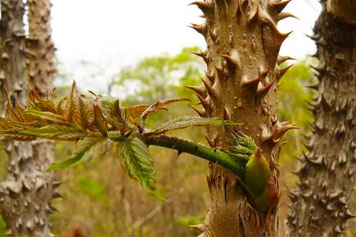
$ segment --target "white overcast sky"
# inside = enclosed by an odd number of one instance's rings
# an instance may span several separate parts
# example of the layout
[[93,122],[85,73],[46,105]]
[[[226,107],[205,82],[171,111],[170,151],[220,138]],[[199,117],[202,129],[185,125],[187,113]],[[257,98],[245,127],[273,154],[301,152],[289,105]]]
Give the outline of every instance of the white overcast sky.
[[[144,57],[158,55],[166,52],[174,54],[180,51],[183,47],[194,46],[205,48],[205,43],[202,37],[193,30],[186,26],[202,21],[200,10],[194,6],[187,6],[192,0],[67,0],[52,0],[52,23],[53,37],[57,50],[57,57],[61,64],[60,69],[70,73],[71,79],[75,79],[83,89],[95,89],[104,92],[110,79],[125,66],[133,65]],[[312,28],[320,11],[318,0],[295,0],[284,10],[295,14],[299,19],[284,20],[279,25],[282,32],[295,31],[285,42],[281,51],[281,55],[289,55],[299,59],[314,52],[315,48],[314,43],[304,35],[312,33]],[[86,61],[90,63],[84,66],[79,62]],[[98,76],[94,80],[92,75]],[[106,70],[103,74],[100,69]]]

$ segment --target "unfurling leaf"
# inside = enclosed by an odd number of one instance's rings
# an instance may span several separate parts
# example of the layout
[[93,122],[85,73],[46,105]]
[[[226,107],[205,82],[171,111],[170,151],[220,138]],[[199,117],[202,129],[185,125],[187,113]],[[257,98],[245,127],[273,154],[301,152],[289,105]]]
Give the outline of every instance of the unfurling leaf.
[[7,139],[21,141],[32,141],[37,139],[37,137],[35,136],[18,133],[20,132],[17,130],[6,130],[4,131],[0,131],[0,135],[2,135],[6,137]]
[[137,106],[128,107],[124,109],[127,117],[132,121],[134,121],[140,118],[142,114],[149,106],[150,105],[135,105]]
[[235,130],[230,130],[233,141],[232,145],[226,152],[237,158],[242,158],[246,160],[246,161],[257,151],[257,147],[253,139],[242,133],[234,131]]
[[[37,110],[41,111],[46,112],[56,113],[56,109],[55,105],[51,99],[42,99],[38,93],[37,91],[31,90],[29,93],[28,103],[29,107],[33,109],[33,110]],[[17,110],[17,107],[16,108]]]
[[77,95],[78,93],[76,89],[76,85],[74,81],[73,81],[69,97],[68,98],[66,101],[65,111],[65,117],[67,122],[72,122],[75,111],[76,102],[80,102],[76,100],[78,99]]
[[180,129],[183,129],[194,126],[207,126],[211,125],[220,126],[225,126],[240,125],[243,123],[237,123],[232,121],[226,120],[222,120],[218,118],[205,118],[193,116],[194,117],[183,117],[172,120],[164,124],[153,131],[148,133],[151,134],[151,133],[156,135],[164,133],[168,131]]
[[59,170],[57,169],[62,169],[73,166],[84,160],[94,159],[94,158],[103,156],[104,155],[109,151],[111,150],[112,142],[111,140],[103,137],[93,136],[88,136],[83,139],[78,141],[76,150],[72,156],[68,159],[60,163],[56,164],[54,164],[48,168],[48,171]]
[[121,109],[120,104],[118,99],[112,99],[102,98],[104,99],[100,99],[99,104],[100,107],[106,116],[106,120],[113,126],[118,129],[123,130],[125,129],[126,125],[125,111]]
[[24,112],[25,115],[30,115],[38,119],[46,120],[57,124],[67,124],[67,123],[63,117],[54,113],[50,112],[46,112],[30,109]]
[[92,101],[88,101],[80,97],[79,98],[79,112],[80,117],[77,121],[77,119],[74,121],[84,129],[86,129],[90,128],[90,125],[94,119],[93,110],[92,108],[93,106],[91,102]]
[[104,117],[103,118],[103,114],[99,106],[98,105],[94,105],[94,110],[95,120],[97,128],[103,136],[107,137],[107,130],[108,132],[107,124]]
[[148,149],[146,145],[139,138],[135,137],[129,137],[122,142],[117,145],[117,151],[119,155],[120,160],[123,167],[130,177],[140,182],[140,183],[147,191],[151,195],[161,200],[165,199],[156,187],[156,182],[155,178],[156,172],[155,166]]
[[86,131],[79,128],[78,127],[62,125],[48,125],[42,127],[19,131],[18,133],[25,135],[27,135],[36,136],[37,138],[48,139],[67,141],[75,141],[84,137],[88,135]]
[[177,99],[167,99],[158,101],[155,103],[151,105],[145,110],[143,112],[140,117],[142,121],[145,121],[148,116],[153,113],[158,111],[159,110],[167,110],[165,107],[171,104],[173,104],[179,102],[186,101],[190,101],[189,99],[185,98],[179,98]]

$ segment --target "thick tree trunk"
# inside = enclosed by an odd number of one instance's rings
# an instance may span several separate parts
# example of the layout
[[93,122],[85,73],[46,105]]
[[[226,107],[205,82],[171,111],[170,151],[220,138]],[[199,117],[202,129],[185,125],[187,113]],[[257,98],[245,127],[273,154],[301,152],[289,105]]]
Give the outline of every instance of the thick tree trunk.
[[[260,0],[205,0],[207,1],[194,3],[203,11],[207,22],[202,25],[192,25],[192,27],[204,36],[207,42],[207,52],[197,53],[207,62],[207,70],[206,77],[200,87],[191,87],[197,94],[204,109],[203,111],[196,110],[201,116],[218,117],[244,123],[240,131],[253,138],[255,142],[262,150],[264,155],[269,161],[272,171],[269,186],[273,190],[271,198],[272,206],[268,213],[263,213],[254,208],[253,203],[239,183],[234,174],[213,164],[210,167],[210,173],[207,178],[211,194],[212,205],[203,224],[194,227],[204,232],[201,236],[215,236],[219,237],[236,236],[283,236],[285,232],[277,212],[279,183],[278,156],[280,146],[278,142],[285,132],[293,127],[278,121],[277,112],[277,100],[276,95],[278,82],[286,70],[280,68],[277,64],[288,59],[287,57],[278,59],[278,55],[281,44],[288,35],[279,32],[276,25],[278,21],[288,16],[288,14],[280,13],[289,1]],[[229,145],[230,135],[227,128],[213,127],[208,130],[210,146],[225,147]]]
[[304,156],[300,169],[297,173],[301,184],[289,194],[292,201],[291,212],[288,219],[292,232],[292,236],[342,236],[345,229],[347,220],[353,216],[350,211],[348,205],[355,185],[356,141],[356,31],[356,24],[350,24],[356,22],[356,0],[346,1],[330,0],[332,1],[322,1],[323,8],[320,16],[316,23],[314,39],[317,45],[317,56],[319,60],[319,65],[316,69],[319,82],[316,87],[318,94],[311,108],[315,118],[312,135],[308,137],[307,152]]
[[[54,209],[51,205],[51,201],[54,194],[52,183],[52,175],[44,172],[52,161],[53,152],[52,145],[39,142],[28,143],[22,142],[11,142],[7,141],[5,144],[7,152],[9,156],[8,167],[8,178],[0,185],[0,210],[11,232],[11,236],[20,237],[44,237],[51,236],[49,228],[49,215]],[[51,46],[42,43],[43,39],[47,42],[51,43],[50,34],[43,34],[43,28],[47,33],[49,18],[49,8],[38,8],[34,10],[29,1],[29,9],[37,14],[29,13],[30,33],[31,38],[25,46],[25,37],[23,25],[23,2],[15,0],[2,1],[1,12],[2,12],[1,25],[1,65],[2,87],[7,89],[11,103],[16,100],[21,104],[26,104],[26,98],[29,84],[25,76],[26,63],[25,65],[26,56],[31,56],[27,62],[29,66],[28,74],[31,79],[31,85],[43,93],[48,90],[53,77],[53,72],[43,71],[42,68],[53,67],[53,43]],[[32,79],[36,76],[36,80]]]

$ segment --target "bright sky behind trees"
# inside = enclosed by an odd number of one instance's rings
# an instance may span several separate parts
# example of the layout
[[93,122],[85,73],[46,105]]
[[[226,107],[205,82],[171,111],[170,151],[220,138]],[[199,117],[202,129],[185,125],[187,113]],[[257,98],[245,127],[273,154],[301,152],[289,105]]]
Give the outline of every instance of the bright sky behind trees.
[[[57,58],[61,64],[59,69],[71,74],[70,80],[76,79],[83,89],[95,88],[105,93],[107,85],[115,73],[125,66],[135,64],[139,59],[164,53],[177,54],[183,47],[192,46],[198,46],[205,49],[205,43],[202,37],[193,30],[188,27],[191,23],[198,23],[203,20],[199,17],[201,13],[197,7],[187,5],[193,0],[132,0],[128,1],[120,0],[53,0],[52,17],[53,38],[58,49]],[[295,31],[287,40],[282,48],[281,54],[292,56],[299,59],[304,58],[306,54],[312,54],[315,49],[314,43],[304,35],[312,33],[312,28],[321,8],[317,0],[295,0],[284,10],[295,14],[299,19],[284,20],[279,24],[282,32]],[[92,75],[102,78],[100,83],[93,79]],[[83,61],[88,62],[83,65]]]

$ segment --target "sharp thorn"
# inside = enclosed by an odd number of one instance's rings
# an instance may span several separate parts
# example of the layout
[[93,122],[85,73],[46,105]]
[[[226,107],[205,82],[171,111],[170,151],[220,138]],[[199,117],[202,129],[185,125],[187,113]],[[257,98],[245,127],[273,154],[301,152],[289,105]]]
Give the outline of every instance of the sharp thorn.
[[279,65],[289,60],[297,60],[295,58],[287,56],[279,56],[277,62],[278,66]]
[[239,63],[237,58],[236,60],[235,58],[231,56],[226,54],[222,54],[221,56],[225,59],[229,67],[235,69],[239,67]]
[[248,21],[249,23],[258,21],[259,17],[259,13],[260,9],[259,6],[257,6],[255,11],[251,14],[250,15]]
[[185,86],[186,88],[192,90],[196,93],[200,95],[205,97],[206,95],[206,91],[204,87],[202,86]]
[[280,80],[291,67],[295,65],[292,64],[290,65],[287,66],[287,67],[280,69],[279,74],[279,79],[277,80]]
[[208,78],[211,83],[214,83],[215,81],[214,73],[213,71],[211,75],[207,72],[205,73],[207,78]]
[[196,5],[205,15],[205,13],[213,8],[213,6],[212,2],[208,1],[195,1],[189,4],[190,5]]
[[203,58],[203,59],[207,65],[208,63],[207,53],[203,52],[192,52],[192,54],[193,54],[202,58]]
[[201,104],[205,110],[207,114],[211,114],[212,109],[211,108],[211,104],[205,99],[200,95],[198,94],[196,94],[198,98],[199,99]]
[[203,35],[205,38],[206,36],[206,26],[204,25],[195,24],[191,24],[190,27],[195,30],[199,33]]
[[315,84],[306,86],[307,88],[316,90],[317,91],[319,87],[319,83],[317,83]]
[[206,136],[204,136],[210,147],[214,147],[212,148],[216,147],[216,143],[214,139],[210,139]]
[[241,84],[243,86],[249,86],[253,87],[251,86],[257,87],[260,81],[262,81],[262,79],[263,78],[259,77],[249,80],[248,79],[247,77],[243,78],[242,77]]
[[225,105],[224,108],[224,120],[232,120],[232,116],[231,115]]
[[256,93],[257,93],[257,95],[261,96],[267,94],[269,90],[270,90],[272,86],[275,82],[276,81],[275,78],[265,86],[261,88],[258,89]]
[[205,117],[203,118],[207,117],[207,112],[206,114],[205,110],[200,110],[190,105],[189,106],[201,117]]
[[213,41],[215,42],[217,38],[217,35],[215,31],[210,28],[209,31],[209,33]]
[[285,12],[280,12],[282,13],[278,14],[277,19],[277,21],[279,21],[287,18],[290,17],[298,19],[300,19],[291,13]]
[[224,77],[225,73],[224,74],[224,69],[221,67],[215,64],[214,65],[214,66],[220,78],[223,77]]
[[201,78],[201,80],[207,90],[208,93],[212,98],[217,99],[218,99],[218,94],[217,94],[215,89],[211,86],[209,84],[207,81]]
[[305,34],[307,37],[315,41],[319,40],[321,37],[321,35],[320,34],[316,34],[312,35]]
[[284,0],[278,2],[274,2],[270,3],[270,7],[275,11],[278,13],[282,12],[285,7],[292,1],[290,0],[282,1]]

